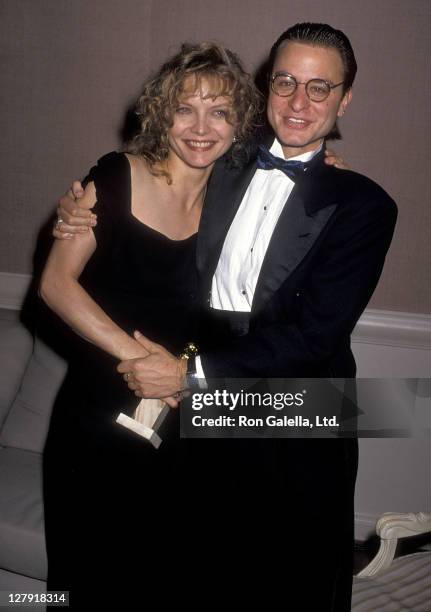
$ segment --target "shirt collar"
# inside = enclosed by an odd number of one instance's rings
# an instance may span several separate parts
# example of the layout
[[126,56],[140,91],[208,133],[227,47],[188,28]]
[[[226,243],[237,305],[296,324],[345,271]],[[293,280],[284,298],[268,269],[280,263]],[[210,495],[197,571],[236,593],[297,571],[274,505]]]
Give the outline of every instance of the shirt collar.
[[[323,143],[316,148],[312,151],[307,152],[288,159],[291,160],[296,160],[300,161],[307,162],[314,158],[323,148]],[[270,149],[271,154],[285,160],[282,147],[280,143],[276,137]]]

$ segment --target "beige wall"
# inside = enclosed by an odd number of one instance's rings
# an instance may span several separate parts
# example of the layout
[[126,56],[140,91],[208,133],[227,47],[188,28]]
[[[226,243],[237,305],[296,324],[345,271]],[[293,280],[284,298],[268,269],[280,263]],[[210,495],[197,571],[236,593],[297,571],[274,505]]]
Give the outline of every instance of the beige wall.
[[345,140],[336,146],[354,168],[378,181],[396,200],[400,210],[398,226],[382,279],[371,305],[378,309],[431,313],[430,183],[425,168],[430,158],[430,96],[431,2],[427,0],[332,0],[324,2],[317,0],[200,0],[73,0],[2,0],[1,5],[2,89],[6,93],[1,103],[2,130],[1,165],[2,194],[0,240],[0,271],[29,273],[36,231],[53,207],[55,200],[72,178],[82,175],[96,158],[119,145],[118,133],[126,108],[137,91],[143,75],[175,49],[182,40],[217,39],[237,50],[251,70],[257,66],[278,34],[295,21],[326,21],[348,33],[356,52],[359,68],[352,104],[341,125]]
[[1,56],[1,91],[0,111],[1,123],[0,167],[2,191],[0,237],[0,271],[30,273],[32,269],[31,263],[37,232],[55,206],[56,199],[70,183],[72,178],[81,177],[100,155],[118,147],[118,134],[126,110],[149,68],[150,23],[151,3],[137,0],[34,0],[0,0]]

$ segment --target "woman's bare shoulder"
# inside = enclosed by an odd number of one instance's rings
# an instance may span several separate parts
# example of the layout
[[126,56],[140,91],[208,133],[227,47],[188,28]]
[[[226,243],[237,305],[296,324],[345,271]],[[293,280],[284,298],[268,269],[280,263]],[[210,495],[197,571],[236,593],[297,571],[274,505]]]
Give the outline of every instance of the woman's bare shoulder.
[[132,169],[137,170],[145,169],[148,172],[146,160],[141,156],[136,154],[133,154],[128,152],[124,152],[124,154],[128,161]]
[[135,189],[141,187],[141,188],[151,182],[152,176],[149,170],[148,165],[146,161],[143,157],[139,155],[134,154],[128,153],[124,153],[130,165],[131,170],[131,174],[132,184]]

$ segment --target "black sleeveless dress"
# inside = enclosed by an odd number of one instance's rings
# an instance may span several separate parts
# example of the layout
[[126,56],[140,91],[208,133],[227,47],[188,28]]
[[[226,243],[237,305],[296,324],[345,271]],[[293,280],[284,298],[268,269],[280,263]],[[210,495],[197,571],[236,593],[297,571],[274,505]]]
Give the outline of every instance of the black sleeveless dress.
[[[48,558],[48,588],[52,590],[70,590],[72,607],[78,609],[91,603],[134,600],[138,595],[143,601],[156,595],[160,603],[172,595],[167,562],[177,549],[179,492],[179,411],[171,410],[160,431],[163,443],[157,451],[145,440],[114,422],[120,412],[132,415],[139,401],[116,371],[117,361],[87,342],[78,340],[77,359],[71,364],[52,416],[44,457],[45,512]],[[142,223],[131,214],[131,179],[129,162],[124,154],[112,153],[102,157],[87,178],[96,184],[97,202],[93,212],[100,213],[95,231],[97,248],[79,281],[112,319],[128,333],[138,330],[175,353],[180,352],[188,341],[195,340],[194,329],[197,318],[197,284],[195,266],[196,234],[184,240],[175,241]]]

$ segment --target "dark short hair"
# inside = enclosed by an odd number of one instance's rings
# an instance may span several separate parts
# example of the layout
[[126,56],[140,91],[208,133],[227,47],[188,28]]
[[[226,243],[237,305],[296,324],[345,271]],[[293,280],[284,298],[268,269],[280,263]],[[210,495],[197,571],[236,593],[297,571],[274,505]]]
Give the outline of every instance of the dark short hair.
[[[341,30],[335,29],[327,24],[305,22],[296,24],[281,34],[271,49],[267,65],[268,69],[268,76],[271,77],[273,68],[279,49],[283,47],[285,42],[292,41],[317,46],[333,48],[339,52],[343,64],[344,72],[343,94],[351,88],[355,78],[357,70],[357,64],[352,46],[348,38]],[[341,136],[336,123],[327,138],[330,139],[340,139]]]
[[232,99],[232,111],[227,119],[235,128],[235,140],[228,154],[232,161],[241,160],[247,142],[256,125],[258,114],[262,105],[262,99],[250,76],[245,70],[237,55],[225,47],[213,42],[203,42],[198,44],[186,43],[182,44],[180,51],[165,62],[155,74],[145,82],[135,109],[140,125],[138,132],[129,144],[127,151],[143,156],[154,174],[168,175],[165,171],[156,171],[153,165],[166,159],[169,152],[168,129],[173,125],[175,109],[179,106],[185,80],[189,77],[194,77],[197,92],[199,91],[202,79],[209,79],[211,84],[210,97],[226,96]]
[[293,41],[318,46],[334,48],[338,51],[342,60],[344,71],[344,76],[343,93],[351,87],[354,81],[357,70],[357,65],[353,49],[347,36],[340,30],[335,29],[327,24],[305,22],[296,24],[281,34],[271,49],[268,66],[271,73],[273,68],[278,51],[285,41]]

